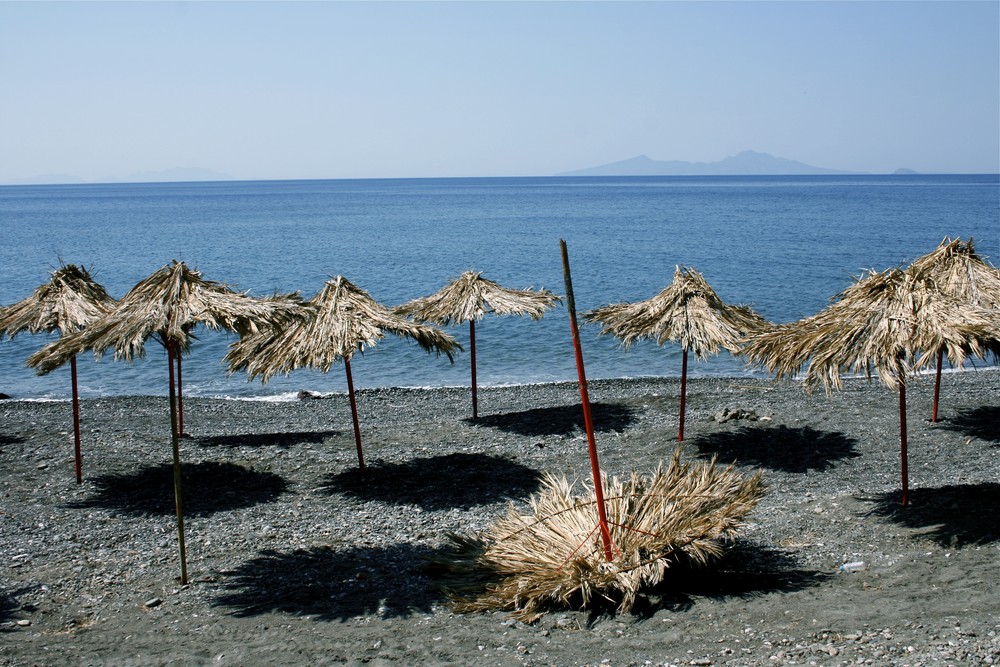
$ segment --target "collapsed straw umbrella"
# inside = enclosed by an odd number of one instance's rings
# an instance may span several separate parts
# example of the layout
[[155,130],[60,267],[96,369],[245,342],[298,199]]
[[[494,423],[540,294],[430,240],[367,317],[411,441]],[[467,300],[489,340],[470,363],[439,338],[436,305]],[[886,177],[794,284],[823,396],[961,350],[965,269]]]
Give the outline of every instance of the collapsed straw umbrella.
[[[51,281],[39,286],[31,296],[0,311],[0,338],[5,334],[11,339],[22,330],[31,333],[47,332],[65,335],[81,330],[107,312],[114,306],[115,301],[100,284],[94,281],[86,269],[69,263],[53,272]],[[74,434],[75,470],[77,483],[82,483],[82,462],[79,401],[76,358],[74,354],[70,357]]]
[[359,465],[362,470],[365,466],[350,362],[355,352],[363,352],[366,346],[374,346],[387,332],[415,340],[424,350],[446,354],[451,361],[453,353],[462,349],[455,339],[433,327],[419,324],[395,314],[341,275],[327,281],[321,291],[306,303],[306,316],[270,330],[262,330],[233,343],[226,358],[231,372],[246,371],[249,381],[259,376],[264,383],[275,373],[288,373],[298,368],[311,367],[326,373],[339,358],[344,360]]
[[[959,239],[952,240],[946,237],[935,250],[915,260],[907,270],[913,272],[923,272],[931,281],[935,288],[943,293],[972,306],[992,309],[998,318],[997,337],[1000,337],[1000,271],[976,254],[972,238],[964,243]],[[931,421],[937,423],[944,350],[937,350],[937,361],[932,416]],[[987,340],[980,343],[989,344]]]
[[256,331],[261,325],[298,317],[302,308],[294,295],[279,296],[269,299],[257,299],[233,291],[225,285],[203,279],[200,272],[190,269],[182,262],[174,261],[138,283],[107,313],[79,332],[64,337],[31,356],[27,362],[42,374],[49,372],[82,350],[92,349],[99,358],[109,348],[114,350],[114,358],[130,361],[145,354],[144,345],[151,336],[167,349],[169,369],[169,394],[175,499],[181,566],[181,582],[187,583],[187,575],[181,488],[178,420],[174,374],[174,358],[190,346],[193,330],[200,324],[210,329],[224,329],[246,334]]
[[833,304],[817,314],[750,337],[742,352],[750,362],[762,365],[778,379],[795,376],[805,364],[804,385],[808,391],[822,384],[828,393],[842,387],[842,373],[865,374],[870,380],[873,369],[884,385],[899,392],[902,505],[908,504],[906,404],[906,379],[925,366],[938,350],[944,350],[953,364],[959,365],[969,352],[981,357],[985,350],[976,342],[987,336],[991,326],[988,312],[966,306],[935,290],[930,280],[916,272],[890,269],[882,272],[869,272],[835,297]]
[[679,342],[682,348],[682,368],[678,441],[683,441],[685,412],[688,351],[693,351],[698,359],[705,360],[709,354],[718,354],[723,347],[734,354],[738,353],[740,340],[748,334],[765,330],[769,327],[767,321],[747,306],[729,305],[722,301],[697,270],[676,267],[673,281],[669,286],[650,299],[638,302],[606,305],[584,314],[585,319],[603,324],[602,334],[612,334],[621,340],[624,348],[641,339],[651,339],[661,346],[668,341]]
[[552,307],[560,300],[558,296],[544,289],[539,290],[506,288],[474,271],[467,271],[436,293],[410,301],[395,308],[397,314],[414,318],[417,322],[429,322],[442,326],[469,322],[470,338],[471,386],[474,419],[478,419],[478,409],[476,369],[475,324],[489,312],[499,316],[512,315],[527,315],[536,320],[541,318],[546,310]]

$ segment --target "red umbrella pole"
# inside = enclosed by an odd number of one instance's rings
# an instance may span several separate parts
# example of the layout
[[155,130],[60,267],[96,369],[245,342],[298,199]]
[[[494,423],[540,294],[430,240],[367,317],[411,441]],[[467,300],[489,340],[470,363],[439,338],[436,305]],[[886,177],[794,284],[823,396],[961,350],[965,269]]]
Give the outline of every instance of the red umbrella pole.
[[169,374],[169,397],[171,417],[171,435],[173,454],[173,461],[175,504],[181,565],[181,585],[188,584],[187,578],[186,555],[184,533],[183,507],[181,489],[181,477],[177,412],[177,404],[174,379],[174,341],[167,339]]
[[82,483],[82,465],[81,442],[79,402],[76,357],[74,354],[70,359],[71,365],[71,377],[74,427],[75,463],[75,471],[77,483]]
[[688,349],[685,347],[682,354],[682,373],[680,393],[680,411],[679,422],[678,441],[682,443],[683,439],[685,418],[686,392],[686,380],[688,360]]
[[474,420],[478,418],[477,383],[476,368],[475,326],[475,321],[470,319],[470,346],[471,368],[471,386],[472,394],[473,416]]
[[361,470],[365,470],[365,465],[363,456],[361,436],[355,396],[349,358],[344,358],[350,405],[352,413],[353,426],[355,435],[359,466]]
[[943,349],[938,352],[935,384],[932,417],[931,422],[935,424],[938,420],[938,409],[943,360],[944,351]]
[[905,382],[901,377],[899,392],[900,435],[901,461],[901,477],[902,489],[901,504],[904,506],[908,505],[908,473],[907,448],[906,396]]
[[567,247],[564,240],[560,240],[567,296],[567,305],[570,317],[570,322],[581,393],[582,405],[598,511],[599,525],[602,538],[605,558],[609,562],[613,560],[610,531],[608,525],[602,482],[594,432],[589,395],[578,329]]

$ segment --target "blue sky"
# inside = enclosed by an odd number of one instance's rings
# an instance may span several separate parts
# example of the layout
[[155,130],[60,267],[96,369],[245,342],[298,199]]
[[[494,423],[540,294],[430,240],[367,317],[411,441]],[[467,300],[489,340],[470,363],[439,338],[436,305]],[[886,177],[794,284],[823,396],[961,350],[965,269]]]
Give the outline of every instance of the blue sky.
[[210,169],[243,179],[417,177],[544,175],[645,155],[657,160],[715,161],[744,150],[761,151],[823,167],[885,174],[903,166],[923,172],[998,172],[1000,162],[1000,2],[799,0],[772,2],[216,2],[0,2],[0,183],[57,173],[93,180],[178,167]]

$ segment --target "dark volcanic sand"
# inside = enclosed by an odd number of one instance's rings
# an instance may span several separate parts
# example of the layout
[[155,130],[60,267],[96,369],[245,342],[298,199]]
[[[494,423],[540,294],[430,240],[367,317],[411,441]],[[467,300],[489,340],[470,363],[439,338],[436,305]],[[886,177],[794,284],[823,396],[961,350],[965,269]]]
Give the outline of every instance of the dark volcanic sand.
[[[722,561],[707,572],[680,575],[635,615],[555,610],[530,627],[499,613],[456,615],[421,567],[445,542],[446,532],[484,529],[511,498],[520,503],[536,488],[539,472],[556,472],[584,481],[590,476],[576,384],[481,389],[479,423],[469,422],[469,390],[371,390],[358,393],[369,474],[360,482],[347,396],[282,403],[187,399],[182,449],[190,585],[180,587],[166,398],[99,398],[83,402],[84,484],[73,480],[70,404],[0,401],[0,665],[482,664],[487,665],[976,665],[1000,663],[1000,372],[980,371],[945,376],[940,424],[929,424],[933,381],[927,377],[909,387],[910,509],[899,509],[898,395],[877,385],[855,380],[834,396],[805,395],[798,386],[740,379],[702,379],[690,382],[684,457],[737,461],[741,470],[763,469],[770,490]],[[603,468],[611,474],[651,469],[675,450],[679,380],[594,381],[590,387]],[[752,411],[759,419],[716,420],[725,408]],[[847,561],[864,561],[861,573],[840,572]]]

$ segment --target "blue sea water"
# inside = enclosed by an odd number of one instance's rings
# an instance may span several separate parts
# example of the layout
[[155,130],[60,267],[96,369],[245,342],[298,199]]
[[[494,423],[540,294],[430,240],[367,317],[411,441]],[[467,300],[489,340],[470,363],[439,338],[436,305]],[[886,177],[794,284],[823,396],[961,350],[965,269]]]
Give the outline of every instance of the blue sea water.
[[[864,269],[902,265],[933,249],[945,236],[975,239],[978,252],[996,264],[1000,255],[1000,175],[889,176],[845,176],[508,178],[0,186],[0,304],[8,305],[30,295],[61,262],[86,266],[115,298],[173,259],[182,260],[208,277],[255,295],[295,291],[311,297],[330,276],[341,274],[388,306],[432,293],[465,270],[474,269],[509,287],[543,287],[565,294],[559,239],[567,241],[577,310],[650,297],[671,282],[675,265],[697,268],[726,302],[750,304],[771,321],[787,322],[818,311]],[[488,317],[477,326],[478,379],[481,386],[576,379],[567,309],[561,305],[539,320]],[[222,361],[233,335],[202,330],[183,368],[187,396],[278,396],[304,389],[321,392],[345,391],[345,375],[339,367],[326,374],[306,370],[273,378],[267,385],[228,375]],[[390,336],[351,363],[357,387],[468,385],[469,356],[460,354],[454,364]],[[598,336],[597,326],[580,324],[588,378],[680,375],[680,349],[646,342],[623,351],[613,338]],[[166,394],[166,358],[162,347],[150,340],[146,358],[134,364],[81,357],[79,372],[82,395]],[[23,334],[0,343],[0,391],[20,398],[66,398],[70,391],[68,367],[38,378],[23,360],[50,338]],[[738,376],[756,373],[726,353],[689,367],[691,375]],[[448,329],[465,345],[467,326]]]

